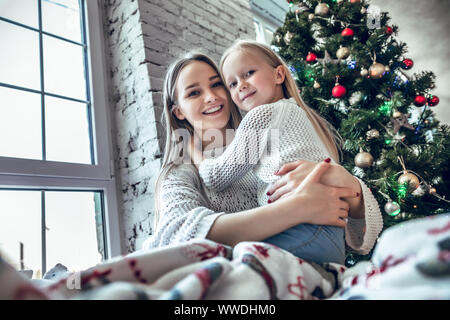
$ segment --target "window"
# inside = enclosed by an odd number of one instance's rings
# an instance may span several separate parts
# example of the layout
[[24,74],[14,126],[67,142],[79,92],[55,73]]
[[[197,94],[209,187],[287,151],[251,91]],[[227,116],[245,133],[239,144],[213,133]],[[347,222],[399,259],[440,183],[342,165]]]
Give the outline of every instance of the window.
[[266,26],[265,29],[265,37],[266,43],[270,45],[272,41],[274,32],[275,31],[271,28]]
[[0,94],[2,98],[0,104],[0,252],[10,257],[19,268],[31,268],[42,275],[57,263],[61,263],[73,271],[92,266],[104,259],[121,254],[114,174],[112,163],[112,151],[106,102],[107,93],[106,89],[101,19],[99,12],[100,0],[0,0]]
[[256,41],[264,43],[265,42],[264,35],[262,32],[261,25],[261,23],[257,20],[255,19],[253,20],[256,34]]

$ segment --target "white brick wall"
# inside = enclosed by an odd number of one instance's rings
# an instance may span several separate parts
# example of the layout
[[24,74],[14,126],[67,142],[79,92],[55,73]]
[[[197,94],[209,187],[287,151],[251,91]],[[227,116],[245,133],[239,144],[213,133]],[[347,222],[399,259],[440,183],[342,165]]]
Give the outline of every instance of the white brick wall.
[[160,166],[163,130],[160,122],[162,107],[162,89],[164,74],[169,63],[177,57],[190,50],[200,50],[218,61],[225,48],[238,38],[255,38],[249,0],[183,0],[179,1],[157,0],[104,0],[105,35],[107,43],[107,53],[110,75],[110,100],[113,117],[116,174],[118,179],[119,201],[122,229],[126,242],[124,246],[129,253],[139,248],[152,231],[151,227],[154,209],[154,185]]

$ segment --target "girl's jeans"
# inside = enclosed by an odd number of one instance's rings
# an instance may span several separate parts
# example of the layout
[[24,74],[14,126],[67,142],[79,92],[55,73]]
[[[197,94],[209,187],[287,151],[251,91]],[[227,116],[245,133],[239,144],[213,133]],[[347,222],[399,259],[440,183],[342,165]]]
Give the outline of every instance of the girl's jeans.
[[299,224],[264,240],[264,242],[272,244],[292,253],[296,256],[310,262],[320,263],[331,262],[345,264],[345,251],[344,228],[333,226],[305,224]]

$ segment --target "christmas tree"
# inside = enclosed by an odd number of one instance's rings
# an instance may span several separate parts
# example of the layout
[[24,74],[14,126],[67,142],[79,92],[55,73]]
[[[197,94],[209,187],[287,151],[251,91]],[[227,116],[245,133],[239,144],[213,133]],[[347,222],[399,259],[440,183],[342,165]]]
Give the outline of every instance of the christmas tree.
[[[362,179],[372,191],[382,210],[385,229],[406,220],[450,212],[450,172],[449,168],[450,148],[450,127],[442,124],[436,119],[433,109],[439,104],[439,98],[432,93],[435,86],[435,75],[428,70],[412,74],[414,62],[407,55],[407,45],[396,39],[398,26],[391,24],[388,12],[378,12],[368,1],[352,0],[292,0],[283,26],[276,30],[271,46],[287,62],[306,103],[318,112],[334,126],[343,138],[343,159],[341,163],[349,172]],[[349,267],[358,261],[369,259],[371,255],[361,256],[348,252],[346,263]]]

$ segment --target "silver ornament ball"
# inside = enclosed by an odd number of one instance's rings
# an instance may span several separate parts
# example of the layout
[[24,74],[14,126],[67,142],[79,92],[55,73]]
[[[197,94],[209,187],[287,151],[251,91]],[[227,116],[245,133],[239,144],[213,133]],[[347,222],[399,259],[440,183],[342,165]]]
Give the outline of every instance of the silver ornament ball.
[[400,206],[397,202],[393,201],[390,201],[385,204],[384,209],[387,214],[391,216],[395,216],[399,214],[401,210],[400,211]]

